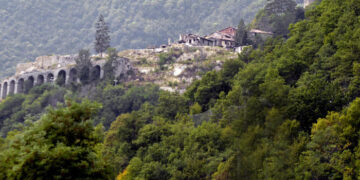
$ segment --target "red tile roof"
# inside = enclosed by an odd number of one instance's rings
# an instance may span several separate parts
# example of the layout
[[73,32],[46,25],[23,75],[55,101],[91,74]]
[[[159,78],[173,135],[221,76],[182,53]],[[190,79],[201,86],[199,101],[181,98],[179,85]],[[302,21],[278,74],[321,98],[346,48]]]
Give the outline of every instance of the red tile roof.
[[235,36],[236,32],[236,28],[232,27],[228,27],[224,29],[223,29],[217,32],[231,36]]

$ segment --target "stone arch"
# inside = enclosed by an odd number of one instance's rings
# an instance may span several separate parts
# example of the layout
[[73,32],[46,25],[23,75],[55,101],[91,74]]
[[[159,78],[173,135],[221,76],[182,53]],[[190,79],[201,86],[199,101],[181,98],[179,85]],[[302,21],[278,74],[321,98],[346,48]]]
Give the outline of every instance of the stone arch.
[[33,76],[29,76],[25,82],[24,85],[25,83],[25,89],[24,87],[25,91],[23,92],[28,93],[30,90],[34,85],[35,78]]
[[6,82],[4,82],[3,88],[2,99],[5,99],[7,95],[8,83]]
[[100,65],[97,65],[93,67],[91,73],[91,80],[99,80],[101,77],[101,69]]
[[37,76],[37,85],[42,85],[44,82],[44,76],[41,74]]
[[77,77],[78,77],[77,73],[77,69],[76,68],[72,68],[71,70],[70,68],[69,77],[69,83],[73,82],[76,83],[77,81]]
[[91,79],[90,78],[90,68],[86,66],[82,67],[79,71],[79,78],[80,82],[84,84],[88,83]]
[[20,78],[17,83],[17,93],[24,93],[24,88],[25,90],[24,83],[24,79],[22,78]]
[[64,70],[60,70],[57,75],[56,80],[56,84],[60,85],[61,86],[66,84],[66,71]]
[[2,99],[2,84],[0,84],[0,99]]
[[15,80],[11,80],[10,83],[9,90],[9,94],[12,95],[15,93],[15,83],[16,85]]
[[54,80],[54,75],[52,73],[49,73],[48,75],[47,73],[46,82],[52,83]]

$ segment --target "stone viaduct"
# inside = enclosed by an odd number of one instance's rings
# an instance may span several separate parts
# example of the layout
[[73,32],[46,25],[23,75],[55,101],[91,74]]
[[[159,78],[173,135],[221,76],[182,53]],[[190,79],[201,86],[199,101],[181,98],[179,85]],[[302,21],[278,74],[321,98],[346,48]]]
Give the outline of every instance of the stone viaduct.
[[[75,56],[44,56],[42,57],[38,57],[34,63],[29,63],[19,64],[16,70],[16,74],[1,81],[0,82],[0,100],[5,99],[7,96],[19,93],[24,93],[29,91],[32,87],[46,83],[56,83],[59,85],[65,85],[73,83],[80,83],[80,79],[78,77],[78,71],[76,68]],[[104,66],[106,62],[105,60],[97,60],[99,61],[91,60],[92,66],[88,71],[89,72],[88,76],[90,80],[101,80],[104,76]],[[115,72],[118,76],[131,68],[127,59],[121,58],[115,63]]]

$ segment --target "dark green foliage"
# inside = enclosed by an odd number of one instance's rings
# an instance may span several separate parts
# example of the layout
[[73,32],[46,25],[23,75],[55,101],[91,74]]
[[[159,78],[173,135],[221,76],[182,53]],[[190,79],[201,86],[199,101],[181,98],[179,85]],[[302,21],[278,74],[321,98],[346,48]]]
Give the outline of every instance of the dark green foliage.
[[171,55],[167,53],[162,53],[160,54],[159,55],[159,60],[158,65],[161,66],[165,65],[165,64],[169,63],[173,60]]
[[146,85],[148,86],[134,86],[127,88],[122,87],[124,86],[116,86],[108,85],[105,87],[99,86],[96,95],[91,99],[95,100],[103,105],[103,108],[95,118],[96,123],[102,123],[106,128],[110,127],[111,122],[115,120],[117,116],[124,113],[128,113],[135,110],[139,110],[143,103],[147,102],[151,104],[155,104],[157,102],[159,94],[159,88],[156,86]]
[[82,84],[86,84],[90,82],[90,70],[92,67],[91,61],[90,52],[91,51],[83,49],[79,51],[78,56],[75,60],[76,62],[77,75],[80,80],[80,81]]
[[1,177],[6,177],[6,179],[109,179],[109,172],[105,163],[96,151],[96,147],[99,143],[101,139],[95,135],[94,128],[90,119],[98,107],[98,104],[88,102],[80,104],[72,102],[68,102],[68,107],[55,110],[52,109],[37,122],[29,126],[22,132],[13,132],[5,141],[0,157]]
[[34,81],[33,80],[29,80],[29,79],[25,81],[24,82],[24,93],[28,93],[30,90],[34,85]]
[[159,97],[157,107],[155,110],[156,114],[164,118],[169,119],[173,119],[179,113],[188,113],[188,103],[186,99],[184,97],[177,94],[175,94],[167,92],[161,92]]
[[235,37],[236,46],[242,46],[249,45],[250,43],[247,27],[246,27],[243,19],[241,19],[238,25]]
[[223,91],[227,93],[231,88],[231,81],[236,74],[237,74],[239,70],[244,64],[238,60],[227,60],[224,64],[224,66],[220,73],[217,73],[214,71],[209,72],[203,76],[201,81],[197,81],[190,86],[185,94],[185,96],[189,98],[192,102],[196,102],[200,104],[203,108],[203,110],[207,110],[214,102],[219,96],[219,93]]
[[[75,92],[71,92],[62,87],[56,86],[49,84],[45,84],[40,86],[36,86],[30,90],[28,94],[16,94],[5,99],[0,105],[0,128],[1,136],[6,136],[7,132],[16,128],[20,128],[19,124],[23,123],[26,118],[38,117],[44,110],[48,106],[55,106],[59,103],[64,103],[65,93],[69,97],[74,97],[78,96]],[[103,108],[99,112],[94,118],[96,124],[101,123],[106,127],[106,129],[110,127],[111,122],[115,120],[117,116],[123,113],[127,113],[135,110],[139,110],[143,103],[148,102],[151,104],[156,104],[159,96],[159,88],[156,86],[146,85],[148,86],[134,86],[128,87],[107,85],[99,84],[98,88],[90,99],[95,100],[103,104]]]
[[91,62],[90,51],[85,49],[80,49],[82,50],[79,50],[77,58],[75,59],[77,66],[91,66]]
[[181,50],[173,48],[174,49],[171,49],[169,53],[160,53],[159,55],[159,59],[158,64],[162,70],[164,69],[164,65],[167,64],[172,63],[176,58],[180,57],[183,53]]
[[254,28],[255,28],[271,32],[273,32],[275,36],[282,36],[287,37],[289,24],[294,23],[304,18],[304,12],[302,8],[296,7],[297,3],[292,0],[268,0],[268,2],[263,10],[262,10],[257,14],[253,24]]
[[[213,171],[215,171],[224,154],[225,148],[229,142],[222,134],[221,130],[216,124],[210,123],[206,123],[196,128],[193,123],[189,122],[187,116],[182,116],[173,123],[165,122],[163,118],[158,118],[152,114],[151,108],[147,107],[137,112],[127,115],[120,116],[117,121],[113,123],[105,141],[106,152],[112,154],[111,163],[116,157],[115,164],[120,163],[116,170],[124,171],[122,178],[129,179],[141,178],[150,179],[168,179],[172,178],[179,179],[197,179],[210,178]],[[144,126],[144,122],[150,123],[152,118],[152,123]]]
[[331,82],[326,81],[321,74],[316,75],[312,75],[305,73],[302,77],[298,82],[298,87],[291,92],[290,97],[292,103],[288,107],[292,118],[294,118],[298,120],[302,123],[303,127],[311,127],[311,124],[316,121],[317,117],[323,117],[330,111],[337,111],[341,110],[342,105],[345,104],[345,98],[342,93],[339,85]]
[[50,105],[52,106],[56,106],[58,102],[64,102],[64,97],[66,90],[62,88],[46,84],[39,86],[37,86],[31,89],[27,95],[19,94],[12,96],[7,97],[0,105],[0,118],[1,136],[6,136],[7,132],[14,129],[14,128],[18,128],[20,124],[24,122],[26,118],[37,117],[43,112],[46,107]]
[[307,145],[307,150],[303,152],[300,158],[300,162],[296,169],[300,179],[318,179],[322,178],[335,179],[357,179],[359,176],[359,165],[358,161],[359,153],[359,126],[360,99],[357,99],[353,102],[341,113],[332,112],[327,115],[326,118],[318,119],[317,123],[313,125],[311,132],[311,139]]
[[110,46],[110,37],[109,32],[110,34],[109,25],[105,22],[104,17],[101,13],[95,25],[96,32],[95,33],[95,43],[94,48],[97,53],[101,53],[101,57],[102,57],[102,53],[106,51]]
[[132,142],[138,137],[139,130],[147,123],[151,121],[153,107],[149,106],[149,104],[144,104],[143,109],[138,112],[133,112],[129,114],[123,114],[118,117],[111,125],[106,135],[104,145],[104,156],[105,160],[111,163],[113,170],[115,176],[119,171],[124,169],[128,165],[130,160],[135,154],[139,146]]
[[81,83],[84,84],[88,84],[90,81],[90,67],[84,66],[80,67],[78,67],[79,73],[78,73],[79,75],[78,76],[80,80]]
[[64,71],[60,71],[58,76],[57,77],[55,81],[55,84],[59,86],[64,86],[66,83],[66,72]]
[[115,79],[114,74],[113,62],[117,60],[118,57],[119,59],[118,52],[115,48],[109,48],[107,51],[108,57],[106,62],[103,68],[104,72],[104,79],[108,80],[112,80],[111,81]]

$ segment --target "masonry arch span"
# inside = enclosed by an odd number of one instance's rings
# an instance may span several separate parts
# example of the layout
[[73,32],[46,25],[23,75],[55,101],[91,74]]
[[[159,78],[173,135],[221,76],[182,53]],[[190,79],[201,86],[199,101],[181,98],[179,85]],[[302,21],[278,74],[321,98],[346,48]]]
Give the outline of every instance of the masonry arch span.
[[52,83],[54,80],[54,75],[51,73],[49,73],[46,78],[46,82]]
[[6,82],[4,82],[3,88],[2,99],[5,99],[7,95],[8,83]]
[[17,83],[17,93],[24,93],[24,88],[25,90],[24,85],[24,79],[22,78],[20,78]]
[[100,65],[97,65],[93,67],[91,73],[91,80],[99,80],[101,77],[101,69]]
[[71,84],[72,82],[75,83],[77,82],[77,77],[78,77],[77,73],[77,69],[76,68],[72,68],[71,70],[70,68],[69,76],[69,80]]
[[66,81],[66,71],[64,70],[60,70],[58,73],[56,80],[56,85],[57,83],[60,87],[61,86],[65,85]]
[[35,80],[33,76],[29,76],[27,80],[25,82],[25,91],[23,92],[28,93],[33,86],[34,86],[34,82]]
[[11,80],[10,83],[9,90],[9,94],[12,95],[15,93],[15,80]]
[[44,82],[44,76],[41,74],[37,76],[37,85],[42,85]]
[[90,81],[90,68],[86,66],[82,67],[79,71],[79,78],[81,83],[86,84]]

